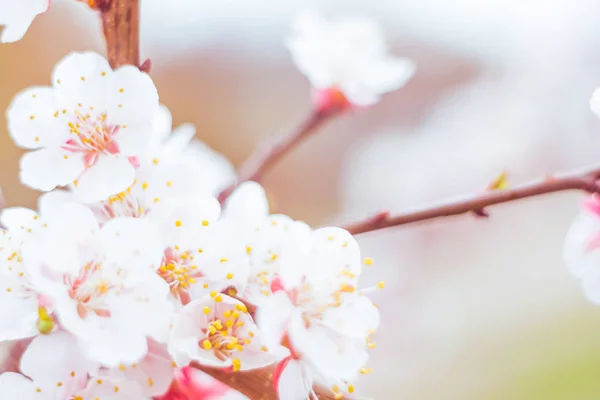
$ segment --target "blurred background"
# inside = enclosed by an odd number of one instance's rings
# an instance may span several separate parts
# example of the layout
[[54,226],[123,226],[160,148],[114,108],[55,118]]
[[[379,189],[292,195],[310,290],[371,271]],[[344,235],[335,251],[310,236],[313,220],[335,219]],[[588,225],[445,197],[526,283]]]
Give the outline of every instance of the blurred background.
[[[502,171],[507,170],[511,186],[541,176],[600,162],[600,121],[590,113],[588,102],[593,89],[600,85],[600,3],[596,0],[324,0],[142,0],[142,58],[152,58],[152,75],[164,104],[171,108],[175,123],[194,122],[198,137],[239,165],[260,141],[293,128],[310,110],[309,85],[294,67],[283,44],[290,20],[300,11],[310,7],[331,16],[368,15],[381,21],[394,55],[410,57],[418,63],[417,73],[405,88],[386,96],[378,106],[333,121],[318,135],[302,145],[267,176],[264,182],[276,210],[316,225],[352,221],[385,208],[397,213],[482,190]],[[563,240],[582,194],[564,193],[491,208],[488,221],[467,216],[359,236],[364,253],[376,260],[365,275],[365,285],[385,279],[388,287],[377,295],[383,320],[371,361],[374,372],[359,382],[359,393],[378,399],[436,400],[441,399],[600,399],[600,309],[586,301],[561,259]],[[47,84],[54,64],[71,50],[104,49],[97,15],[73,0],[56,0],[51,11],[37,18],[25,39],[15,44],[0,46],[0,109],[5,109],[16,92],[30,85]],[[38,194],[18,184],[18,161],[21,154],[8,137],[3,113],[0,117],[0,184],[10,205],[34,206]]]

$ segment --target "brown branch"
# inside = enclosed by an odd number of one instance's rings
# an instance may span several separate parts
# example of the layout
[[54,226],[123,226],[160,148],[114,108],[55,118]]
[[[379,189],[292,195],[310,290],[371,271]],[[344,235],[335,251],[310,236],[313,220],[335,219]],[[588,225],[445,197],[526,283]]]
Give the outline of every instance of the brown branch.
[[[274,366],[249,371],[231,372],[221,369],[208,367],[194,363],[191,365],[199,369],[228,386],[240,392],[253,400],[278,400],[278,396],[272,384],[272,378]],[[315,388],[319,400],[336,400],[333,393]]]
[[116,68],[126,64],[140,66],[139,45],[139,0],[95,0],[89,4],[93,4],[100,11],[102,20],[104,34],[106,42],[108,60],[111,66]]
[[358,222],[344,226],[351,234],[359,234],[396,226],[425,221],[432,219],[453,216],[469,213],[475,213],[479,215],[487,215],[485,208],[494,205],[556,192],[571,190],[581,190],[589,193],[600,192],[598,181],[600,177],[600,167],[582,172],[555,178],[548,178],[543,181],[527,184],[511,189],[502,189],[489,191],[481,195],[471,198],[448,203],[417,211],[396,215],[391,215],[387,212],[381,212],[374,216]]
[[271,142],[267,143],[253,154],[250,157],[239,170],[237,183],[233,184],[221,192],[218,197],[221,204],[227,199],[240,183],[247,181],[254,181],[259,182],[268,170],[302,141],[314,133],[327,121],[341,110],[337,109],[330,109],[323,111],[314,111],[292,132],[288,135],[278,138]]

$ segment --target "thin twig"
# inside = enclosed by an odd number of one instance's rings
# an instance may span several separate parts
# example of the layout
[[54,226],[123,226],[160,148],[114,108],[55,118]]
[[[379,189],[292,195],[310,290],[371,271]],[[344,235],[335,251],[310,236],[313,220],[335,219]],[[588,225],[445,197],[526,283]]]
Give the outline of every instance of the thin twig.
[[267,143],[262,147],[257,149],[243,165],[239,170],[237,183],[233,184],[221,192],[218,198],[222,204],[231,194],[239,184],[245,181],[253,181],[260,182],[264,174],[285,155],[288,153],[302,141],[314,133],[327,121],[341,110],[333,109],[334,110],[317,111],[313,111],[294,131],[289,134],[276,139],[272,142]]
[[396,226],[425,221],[432,219],[459,215],[473,212],[485,213],[485,208],[494,205],[556,192],[571,190],[581,190],[589,193],[600,192],[600,186],[598,182],[600,175],[600,168],[593,169],[556,178],[548,178],[540,182],[530,183],[511,189],[505,189],[493,190],[472,198],[451,202],[425,209],[398,215],[392,215],[388,212],[383,212],[358,222],[344,226],[351,234],[359,234]]
[[95,0],[95,7],[100,11],[101,15],[107,50],[107,57],[110,64],[114,69],[123,65],[140,65],[139,44],[139,0]]

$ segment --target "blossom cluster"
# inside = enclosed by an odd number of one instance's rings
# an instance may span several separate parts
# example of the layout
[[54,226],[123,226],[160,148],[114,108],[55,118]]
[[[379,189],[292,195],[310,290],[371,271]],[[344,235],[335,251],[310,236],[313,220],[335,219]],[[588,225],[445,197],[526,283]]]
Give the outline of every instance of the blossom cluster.
[[[113,70],[107,60],[94,52],[72,53],[56,64],[49,86],[31,87],[17,94],[7,112],[8,131],[18,146],[27,150],[20,161],[20,177],[23,184],[43,192],[36,211],[21,207],[4,208],[0,217],[0,342],[16,341],[25,347],[15,370],[0,374],[0,393],[9,398],[38,399],[101,399],[202,398],[190,383],[196,366],[213,367],[233,373],[271,366],[273,384],[282,400],[316,398],[315,385],[340,398],[355,391],[352,383],[359,374],[368,372],[368,349],[375,347],[372,337],[379,325],[379,312],[367,295],[370,290],[358,288],[362,266],[372,264],[371,258],[362,258],[357,242],[349,232],[337,227],[314,229],[285,215],[271,213],[264,189],[257,182],[236,182],[234,170],[225,158],[194,138],[196,129],[188,124],[173,129],[170,111],[162,104],[150,76],[131,65]],[[317,94],[315,110],[375,104],[381,94],[401,86],[412,74],[413,64],[389,57],[377,26],[364,20],[337,21],[329,27],[322,18],[307,14],[300,19],[294,36],[288,43],[297,64],[311,81]],[[35,15],[45,10],[39,7],[5,13],[5,40],[20,38]],[[232,185],[238,185],[222,205],[217,195]]]

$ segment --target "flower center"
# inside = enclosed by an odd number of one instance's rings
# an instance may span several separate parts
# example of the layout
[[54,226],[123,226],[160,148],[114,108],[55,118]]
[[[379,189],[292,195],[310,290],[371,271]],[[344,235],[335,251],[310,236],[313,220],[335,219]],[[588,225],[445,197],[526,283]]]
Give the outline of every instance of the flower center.
[[[208,324],[207,328],[203,328],[202,332],[206,335],[205,339],[199,340],[198,345],[205,350],[213,351],[215,356],[222,361],[227,359],[231,359],[235,352],[243,352],[244,346],[251,343],[251,335],[244,338],[239,329],[245,324],[239,318],[242,311],[234,310],[226,310],[223,315],[224,319],[215,318]],[[239,370],[241,365],[239,359],[232,359],[234,370]]]
[[[71,135],[68,141],[63,145],[63,149],[72,152],[83,152],[85,155],[85,162],[88,167],[93,165],[100,154],[115,154],[119,152],[118,144],[114,141],[114,136],[119,132],[120,125],[110,125],[106,123],[107,113],[93,114],[93,107],[90,107],[90,113],[86,112],[80,103],[72,113],[68,126]],[[63,109],[63,114],[67,111]]]
[[70,275],[65,275],[63,279],[69,290],[69,295],[77,304],[77,312],[81,319],[85,319],[91,312],[100,317],[110,317],[110,311],[106,303],[106,296],[109,291],[116,287],[100,277],[101,263],[90,262],[83,267],[78,276],[74,278]]
[[194,263],[194,257],[190,250],[180,251],[176,245],[175,248],[170,248],[166,249],[158,273],[169,285],[172,294],[184,304],[189,303],[190,299],[189,290],[192,285],[196,284],[197,279],[203,277],[203,274],[199,271]]
[[121,217],[127,217],[140,218],[147,214],[147,209],[141,206],[140,201],[136,195],[132,194],[131,187],[122,192],[110,197],[106,200],[102,202],[98,213],[102,223],[114,218]]

